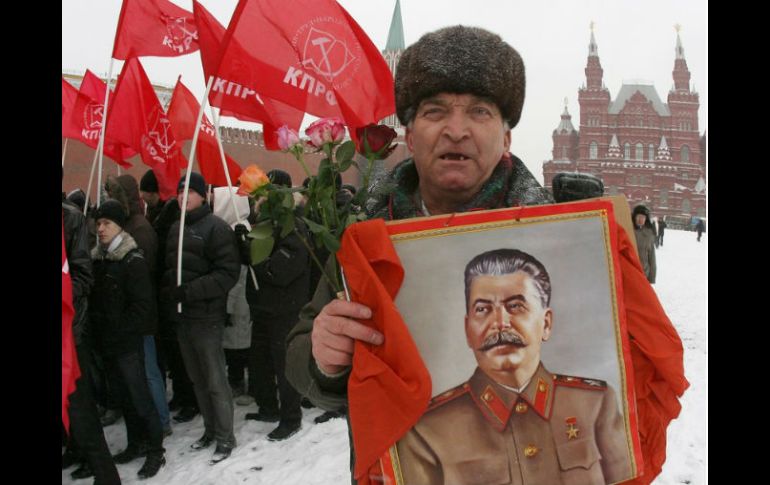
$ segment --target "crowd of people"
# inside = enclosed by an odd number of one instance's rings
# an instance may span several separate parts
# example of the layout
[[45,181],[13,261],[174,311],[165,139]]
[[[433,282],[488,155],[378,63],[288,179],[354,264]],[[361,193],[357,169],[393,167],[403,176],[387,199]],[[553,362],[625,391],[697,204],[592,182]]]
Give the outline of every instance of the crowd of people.
[[[328,412],[318,420],[344,416],[355,340],[381,345],[384,337],[360,321],[371,317],[373,309],[338,298],[313,265],[310,250],[298,238],[309,230],[301,223],[285,236],[276,231],[270,257],[252,266],[247,236],[259,208],[229,204],[229,190],[217,191],[213,198],[202,175],[190,173],[185,207],[185,176],[179,180],[177,199],[161,200],[152,169],[138,182],[130,174],[107,178],[102,204],[84,216],[85,196],[76,190],[62,201],[65,235],[73,282],[76,313],[73,327],[82,374],[70,404],[71,432],[62,466],[81,465],[71,474],[75,479],[93,475],[98,485],[121,483],[115,465],[145,458],[139,478],[153,477],[165,463],[163,438],[173,433],[173,422],[184,422],[202,414],[205,433],[189,446],[195,451],[214,447],[211,465],[228,458],[236,444],[233,427],[234,403],[256,404],[256,412],[246,414],[246,419],[277,423],[266,439],[287,440],[301,428],[303,397]],[[518,52],[496,35],[483,29],[455,26],[429,33],[404,51],[395,76],[396,114],[406,128],[405,139],[412,156],[395,166],[384,182],[394,188],[366,204],[367,217],[393,220],[483,209],[554,203],[554,196],[539,184],[520,159],[510,152],[511,131],[519,122],[525,94],[524,64]],[[649,282],[655,279],[654,246],[662,243],[662,234],[651,230],[649,212],[633,210],[640,254]],[[109,454],[101,427],[122,414],[127,431],[127,447],[114,457]],[[575,179],[574,193],[594,196],[595,181]],[[268,174],[273,185],[293,186],[288,174],[277,169]],[[338,204],[351,197],[356,187],[339,188]],[[181,210],[185,210],[183,245],[179,246]],[[182,271],[176,272],[180,246]],[[329,256],[320,252],[314,256],[322,262]]]

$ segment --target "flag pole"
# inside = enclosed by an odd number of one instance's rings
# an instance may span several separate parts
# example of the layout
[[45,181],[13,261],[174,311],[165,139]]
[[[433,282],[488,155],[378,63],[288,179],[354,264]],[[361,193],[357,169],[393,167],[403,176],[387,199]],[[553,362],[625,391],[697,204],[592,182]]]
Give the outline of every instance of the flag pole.
[[[101,187],[103,153],[104,141],[106,130],[106,126],[111,79],[113,68],[114,59],[111,56],[109,66],[107,82],[105,95],[104,108],[102,120],[102,125],[100,131],[100,138],[97,150],[98,150],[98,164],[97,187]],[[100,205],[100,198],[97,196],[97,209]]]
[[[95,151],[91,169],[87,188],[86,193],[86,199],[84,211],[84,215],[87,215],[88,211],[89,204],[88,203],[90,199],[91,187],[93,182],[93,178],[96,165],[98,152]],[[99,197],[97,194],[97,200]],[[97,192],[98,195],[98,189]]]
[[[202,101],[201,101],[194,132],[188,163],[184,186],[182,203],[180,207],[181,211],[179,231],[177,262],[177,286],[181,286],[183,237],[183,233],[186,216],[186,209],[189,191],[189,185],[194,159],[195,152],[201,124],[209,93],[213,83],[214,77],[210,75],[207,85]],[[178,302],[177,307],[177,313],[182,313],[182,305]]]
[[62,163],[61,161],[62,168],[63,168],[66,155],[68,142],[68,138],[65,138],[63,153],[62,158]]
[[[236,221],[240,224],[241,218],[235,203],[232,184],[228,166],[226,160],[222,142],[221,142],[219,126],[219,117],[213,106],[210,107],[215,130],[215,136],[219,150],[221,159],[229,190],[231,206],[236,217]],[[248,268],[254,284],[255,289],[259,288],[253,267],[249,264]],[[245,241],[245,236],[240,237]]]

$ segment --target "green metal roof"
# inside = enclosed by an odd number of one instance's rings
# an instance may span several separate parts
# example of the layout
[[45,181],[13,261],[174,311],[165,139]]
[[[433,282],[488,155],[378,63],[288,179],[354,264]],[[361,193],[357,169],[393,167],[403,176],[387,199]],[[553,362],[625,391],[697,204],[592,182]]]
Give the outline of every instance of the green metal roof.
[[396,4],[394,10],[387,42],[385,49],[387,51],[405,50],[405,45],[402,20],[401,17],[400,0],[396,0]]

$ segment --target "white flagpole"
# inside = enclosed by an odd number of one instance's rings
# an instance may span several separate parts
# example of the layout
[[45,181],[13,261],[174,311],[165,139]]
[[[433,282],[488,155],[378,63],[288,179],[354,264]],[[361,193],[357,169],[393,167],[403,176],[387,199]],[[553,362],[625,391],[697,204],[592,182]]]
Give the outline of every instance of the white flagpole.
[[66,155],[68,142],[68,138],[65,138],[63,153],[62,158],[62,163],[61,161],[62,168],[63,168]]
[[[224,151],[220,136],[219,125],[219,116],[215,111],[213,106],[210,107],[215,130],[215,136],[219,150],[221,159],[229,190],[231,206],[236,217],[236,221],[240,223],[241,219],[236,205],[234,201],[233,189],[230,175],[228,165],[227,165]],[[248,268],[254,284],[255,289],[259,288],[253,268],[249,263]]]
[[[90,173],[89,180],[86,192],[86,199],[84,211],[84,215],[87,215],[88,211],[91,189],[95,169],[97,162],[97,156],[99,152],[95,151],[91,169]],[[99,194],[99,190],[97,188],[97,194]],[[97,199],[100,197],[97,195]]]
[[[114,60],[111,56],[110,60],[105,96],[103,115],[98,148],[98,166],[97,187],[101,186],[104,139],[106,130],[106,123],[108,108],[108,104],[110,87]],[[97,196],[97,209],[100,205],[100,198]]]
[[[182,266],[183,233],[186,216],[186,207],[188,199],[189,187],[189,183],[191,176],[197,142],[200,128],[209,93],[213,83],[214,77],[210,76],[202,101],[201,101],[188,161],[188,165],[185,180],[182,203],[180,207],[181,211],[179,231],[177,265],[177,286],[181,286]],[[177,309],[178,313],[182,313],[182,305],[178,302]]]

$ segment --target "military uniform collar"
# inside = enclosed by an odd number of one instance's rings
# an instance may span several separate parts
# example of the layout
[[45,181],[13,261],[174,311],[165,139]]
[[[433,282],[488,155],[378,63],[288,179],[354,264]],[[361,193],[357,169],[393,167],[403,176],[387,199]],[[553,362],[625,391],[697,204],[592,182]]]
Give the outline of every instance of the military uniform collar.
[[495,382],[478,367],[468,382],[469,390],[474,402],[489,423],[499,431],[503,431],[512,413],[525,413],[530,409],[547,421],[550,417],[553,398],[553,377],[540,363],[526,388],[520,393],[509,390]]

